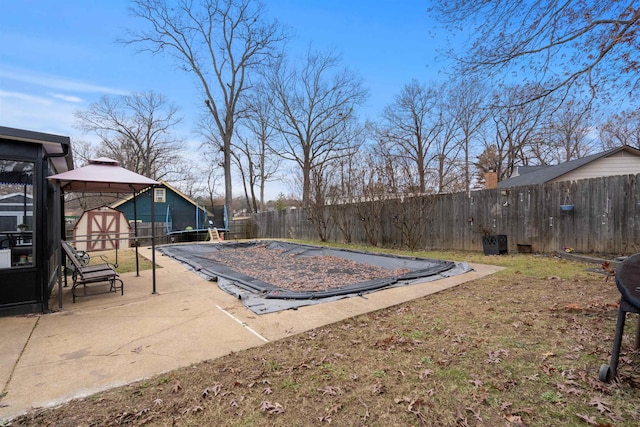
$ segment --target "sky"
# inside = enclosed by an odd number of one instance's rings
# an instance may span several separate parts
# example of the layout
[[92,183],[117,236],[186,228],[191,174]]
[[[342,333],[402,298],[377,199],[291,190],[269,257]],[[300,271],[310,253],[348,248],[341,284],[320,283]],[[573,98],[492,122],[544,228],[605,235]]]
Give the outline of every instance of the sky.
[[[124,37],[126,29],[135,27],[140,21],[129,15],[127,0],[0,0],[0,125],[68,136],[73,140],[92,140],[74,127],[74,112],[84,110],[104,95],[125,95],[130,93],[152,90],[161,94],[180,107],[184,119],[177,132],[186,142],[187,151],[196,152],[200,143],[194,128],[202,105],[195,76],[178,69],[173,58],[138,52],[135,47],[118,44],[117,40]],[[428,1],[419,0],[265,0],[268,14],[289,28],[293,37],[288,46],[289,54],[300,55],[310,46],[322,50],[332,49],[341,55],[342,65],[360,74],[370,97],[361,112],[362,118],[375,119],[412,78],[423,82],[443,80],[447,62],[438,59],[437,49],[444,46],[445,36],[433,37],[435,25],[427,13]],[[234,194],[239,195],[240,186],[236,183]]]

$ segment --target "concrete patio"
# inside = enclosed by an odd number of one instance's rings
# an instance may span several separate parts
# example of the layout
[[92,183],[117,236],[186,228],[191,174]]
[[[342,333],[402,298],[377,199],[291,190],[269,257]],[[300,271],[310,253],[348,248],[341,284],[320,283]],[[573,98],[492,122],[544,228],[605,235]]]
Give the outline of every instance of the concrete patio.
[[[256,315],[243,306],[241,302],[172,259],[157,254],[157,294],[152,294],[152,271],[142,271],[137,278],[134,272],[122,275],[125,285],[124,295],[110,293],[82,298],[72,305],[70,288],[63,288],[63,308],[54,313],[0,318],[0,327],[4,338],[0,343],[0,420],[7,420],[34,408],[53,406],[72,399],[149,377],[192,364],[263,344],[351,317],[422,297],[499,271],[501,267],[472,264],[474,271],[450,278],[414,285],[388,289],[358,297],[268,314]],[[140,248],[141,255],[151,259],[150,248]],[[57,307],[57,292],[53,292],[50,308]]]

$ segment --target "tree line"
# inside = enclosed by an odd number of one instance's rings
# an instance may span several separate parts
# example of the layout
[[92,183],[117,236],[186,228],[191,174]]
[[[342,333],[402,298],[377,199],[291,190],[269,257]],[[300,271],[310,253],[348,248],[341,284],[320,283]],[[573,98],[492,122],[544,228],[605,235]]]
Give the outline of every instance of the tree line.
[[[299,57],[287,52],[288,30],[268,17],[262,4],[253,0],[133,0],[130,8],[141,24],[123,36],[122,43],[174,58],[178,66],[194,76],[200,90],[202,114],[196,126],[203,141],[200,149],[208,160],[195,169],[194,160],[181,155],[184,142],[173,136],[180,120],[178,107],[154,90],[117,97],[105,96],[76,114],[79,129],[97,136],[101,144],[97,147],[80,144],[75,151],[80,158],[96,155],[113,157],[127,168],[155,179],[166,179],[192,197],[212,202],[223,185],[226,206],[233,206],[232,171],[240,177],[245,209],[251,213],[264,209],[267,183],[287,177],[302,207],[308,208],[321,237],[328,226],[322,208],[329,204],[409,197],[416,195],[463,191],[482,185],[485,171],[497,171],[500,180],[508,178],[518,166],[556,164],[624,144],[640,148],[640,111],[632,99],[615,113],[602,107],[617,93],[632,93],[639,83],[637,77],[639,8],[634,4],[611,2],[605,6],[582,1],[522,3],[519,9],[507,1],[467,2],[436,1],[430,11],[451,34],[466,22],[491,22],[495,25],[477,25],[477,37],[462,56],[456,51],[456,72],[442,82],[411,80],[404,85],[376,119],[363,119],[360,114],[369,94],[364,81],[344,64],[338,53],[310,48]],[[529,67],[527,74],[508,77],[519,66]],[[565,50],[573,55],[571,61],[560,60]]]

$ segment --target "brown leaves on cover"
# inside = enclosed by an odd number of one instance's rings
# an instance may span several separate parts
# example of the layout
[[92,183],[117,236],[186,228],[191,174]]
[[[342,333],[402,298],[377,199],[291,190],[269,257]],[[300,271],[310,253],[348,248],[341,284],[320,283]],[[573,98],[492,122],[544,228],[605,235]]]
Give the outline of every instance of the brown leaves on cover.
[[246,248],[238,248],[213,252],[209,258],[227,266],[238,272],[260,280],[283,289],[301,292],[319,291],[358,283],[369,280],[400,276],[411,270],[405,269],[390,270],[373,265],[361,263],[333,256],[322,256],[306,257],[288,253],[281,249],[268,249],[265,245]]

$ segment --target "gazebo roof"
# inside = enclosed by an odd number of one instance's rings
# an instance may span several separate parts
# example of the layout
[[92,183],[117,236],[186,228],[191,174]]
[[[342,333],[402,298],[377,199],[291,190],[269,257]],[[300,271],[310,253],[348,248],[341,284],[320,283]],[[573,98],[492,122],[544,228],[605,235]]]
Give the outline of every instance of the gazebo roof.
[[102,157],[90,160],[89,165],[66,172],[50,176],[47,179],[58,182],[65,192],[112,192],[121,193],[136,192],[151,186],[158,184],[158,182],[149,178],[123,168],[119,166],[118,162],[112,159]]

